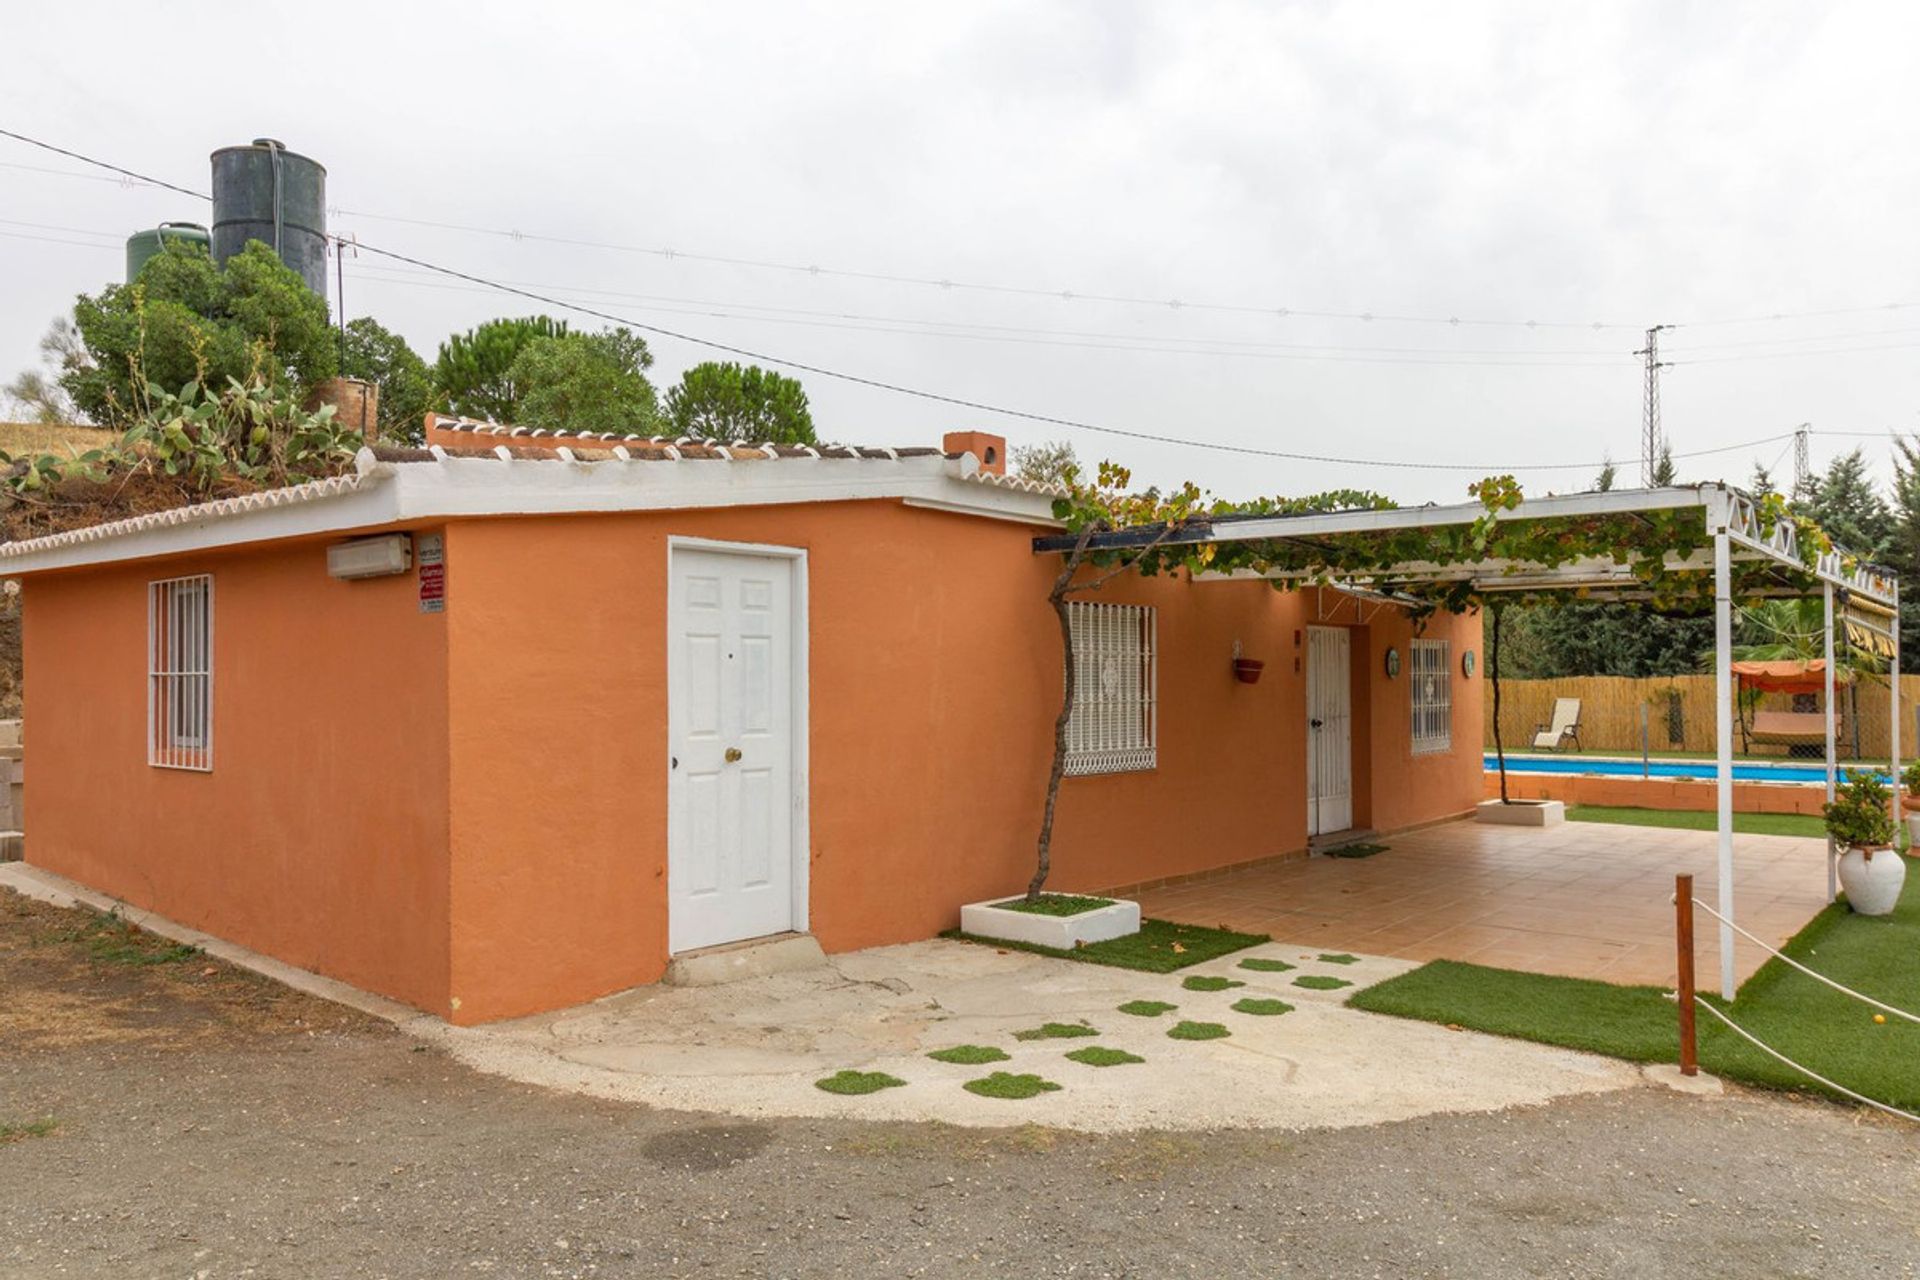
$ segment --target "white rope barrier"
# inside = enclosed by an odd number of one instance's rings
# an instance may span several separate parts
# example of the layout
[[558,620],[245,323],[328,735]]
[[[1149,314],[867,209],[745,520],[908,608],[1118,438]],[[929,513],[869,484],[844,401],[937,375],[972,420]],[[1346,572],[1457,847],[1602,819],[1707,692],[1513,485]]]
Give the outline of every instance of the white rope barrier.
[[1851,1090],[1809,1069],[1769,1046],[1734,1022],[1713,1004],[1696,995],[1695,1001],[1696,1006],[1709,1012],[1723,1024],[1760,1050],[1823,1086],[1860,1103],[1919,1125],[1920,1116],[1891,1106]]
[[1811,969],[1775,948],[1699,899],[1693,898],[1695,905],[1798,971],[1840,992],[1888,1013],[1920,1025],[1920,1015],[1892,1006],[1853,990]]

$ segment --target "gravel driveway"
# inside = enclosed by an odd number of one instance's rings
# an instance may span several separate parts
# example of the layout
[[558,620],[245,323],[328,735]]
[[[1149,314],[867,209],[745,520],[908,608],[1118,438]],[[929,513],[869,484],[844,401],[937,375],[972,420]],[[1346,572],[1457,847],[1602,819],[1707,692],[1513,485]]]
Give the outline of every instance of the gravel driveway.
[[87,959],[41,918],[0,917],[0,1126],[51,1120],[48,1134],[0,1139],[0,1276],[1023,1276],[1891,1277],[1920,1275],[1920,1133],[1857,1112],[1756,1093],[1694,1099],[1647,1088],[1564,1099],[1541,1106],[1305,1133],[1246,1131],[1125,1136],[823,1119],[746,1121],[551,1092],[481,1074],[380,1024],[271,989],[203,958],[125,968]]

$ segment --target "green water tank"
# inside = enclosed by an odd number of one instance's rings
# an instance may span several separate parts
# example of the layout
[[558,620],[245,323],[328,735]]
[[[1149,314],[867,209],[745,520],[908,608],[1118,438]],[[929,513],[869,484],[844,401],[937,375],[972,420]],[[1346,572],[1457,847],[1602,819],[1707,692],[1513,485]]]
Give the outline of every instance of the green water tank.
[[170,241],[196,247],[203,252],[210,252],[211,237],[207,228],[200,224],[188,222],[162,222],[156,227],[138,232],[129,237],[126,244],[126,281],[132,283],[146,263],[161,252],[164,244]]

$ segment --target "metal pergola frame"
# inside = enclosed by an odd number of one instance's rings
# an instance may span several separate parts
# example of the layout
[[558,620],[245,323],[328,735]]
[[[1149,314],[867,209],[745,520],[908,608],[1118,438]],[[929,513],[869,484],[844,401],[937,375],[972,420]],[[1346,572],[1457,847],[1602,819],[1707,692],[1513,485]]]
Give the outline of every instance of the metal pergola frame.
[[[1699,510],[1710,547],[1663,561],[1666,573],[1712,573],[1715,629],[1716,769],[1721,992],[1730,1001],[1734,992],[1733,709],[1731,658],[1734,565],[1765,571],[1746,590],[1751,597],[1808,597],[1816,586],[1824,602],[1826,795],[1833,799],[1837,772],[1834,658],[1835,606],[1840,603],[1843,625],[1878,638],[1890,660],[1890,747],[1895,822],[1900,820],[1899,598],[1897,576],[1833,548],[1803,563],[1794,522],[1782,519],[1765,531],[1752,498],[1728,486],[1715,484],[1541,497],[1495,513],[1498,520],[1542,521]],[[1644,582],[1633,570],[1639,555],[1625,545],[1608,558],[1587,558],[1556,565],[1499,560],[1460,563],[1408,560],[1361,578],[1327,582],[1325,569],[1297,568],[1195,573],[1194,581],[1265,579],[1327,585],[1413,605],[1410,589],[1465,583],[1481,598],[1504,593],[1536,595],[1576,592],[1589,599],[1641,600],[1649,596]],[[1175,528],[1139,527],[1096,532],[1084,544],[1090,553],[1256,541],[1286,547],[1293,561],[1311,564],[1330,538],[1469,525],[1487,517],[1486,506],[1472,503],[1290,515],[1197,517]],[[1069,553],[1080,542],[1079,535],[1055,533],[1034,540],[1036,554]],[[1837,896],[1837,849],[1828,841],[1828,897]]]

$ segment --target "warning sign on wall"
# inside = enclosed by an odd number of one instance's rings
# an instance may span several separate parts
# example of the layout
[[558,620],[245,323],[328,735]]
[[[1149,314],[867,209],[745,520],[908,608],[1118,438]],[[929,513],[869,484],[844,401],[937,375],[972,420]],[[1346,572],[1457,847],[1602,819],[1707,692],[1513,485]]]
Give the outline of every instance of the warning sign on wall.
[[445,572],[443,536],[435,533],[417,536],[415,546],[415,563],[417,567],[419,606],[421,613],[437,613],[445,611]]

